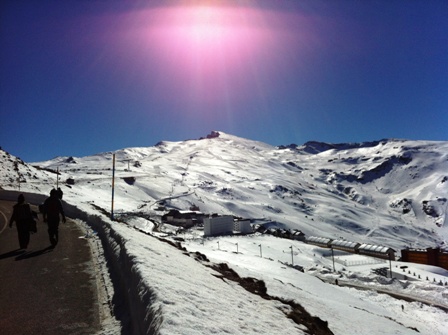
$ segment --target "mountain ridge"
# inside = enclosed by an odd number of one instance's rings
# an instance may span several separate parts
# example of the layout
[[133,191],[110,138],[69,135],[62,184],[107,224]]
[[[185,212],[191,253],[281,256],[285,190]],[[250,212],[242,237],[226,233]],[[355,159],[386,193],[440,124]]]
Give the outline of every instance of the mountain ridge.
[[[292,229],[300,229],[306,234],[380,244],[396,248],[445,246],[447,241],[448,155],[448,142],[398,140],[394,139],[357,143],[328,144],[324,142],[310,141],[302,145],[274,146],[214,130],[210,135],[200,139],[176,142],[162,141],[151,147],[129,148],[83,157],[59,157],[49,161],[27,164],[12,156],[8,159],[2,154],[1,185],[7,189],[17,189],[17,176],[22,179],[21,189],[46,193],[56,185],[56,169],[60,172],[59,179],[68,200],[82,194],[85,201],[109,211],[110,201],[112,155],[116,155],[116,213],[146,212],[150,215],[161,215],[155,209],[157,204],[163,204],[165,208],[187,209],[196,204],[203,212],[235,215]],[[76,182],[72,187],[64,183],[70,177]],[[129,176],[135,181],[131,184],[124,182]]]

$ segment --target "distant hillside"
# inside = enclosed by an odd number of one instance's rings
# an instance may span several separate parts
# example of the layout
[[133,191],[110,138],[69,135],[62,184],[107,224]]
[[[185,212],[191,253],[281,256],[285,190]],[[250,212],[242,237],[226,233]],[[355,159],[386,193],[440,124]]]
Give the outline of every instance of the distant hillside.
[[[58,157],[50,161],[28,164],[0,150],[0,188],[17,190],[19,183],[22,190],[46,193],[56,185],[57,169],[66,201],[82,201],[109,212],[111,200],[112,155],[116,154],[115,208],[118,213],[145,213],[150,216],[163,214],[156,208],[188,209],[194,204],[207,213],[230,214],[288,228],[300,229],[307,234],[381,244],[400,249],[407,246],[418,247],[433,247],[444,244],[448,239],[447,201],[448,197],[448,142],[393,140],[348,144],[332,144],[317,142],[308,142],[301,146],[295,144],[275,147],[267,144],[237,137],[221,132],[213,132],[204,138],[179,142],[160,142],[155,147],[130,148],[84,157]],[[64,184],[68,178],[74,180],[74,185]]]

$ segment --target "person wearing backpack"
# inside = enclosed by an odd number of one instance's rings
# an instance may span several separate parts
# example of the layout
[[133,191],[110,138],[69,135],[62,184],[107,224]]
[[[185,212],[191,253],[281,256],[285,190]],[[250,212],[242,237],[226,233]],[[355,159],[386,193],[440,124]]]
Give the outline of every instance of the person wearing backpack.
[[44,205],[44,210],[43,217],[48,226],[48,232],[51,245],[54,249],[58,242],[58,231],[60,219],[60,214],[64,223],[66,222],[66,218],[64,212],[61,200],[59,199],[58,192],[53,188],[50,193],[50,197],[45,200]]
[[23,194],[18,195],[18,202],[13,207],[13,212],[9,222],[9,226],[11,229],[14,221],[16,224],[20,249],[27,249],[30,240],[29,223],[33,219],[33,215],[29,203],[25,202],[25,198]]

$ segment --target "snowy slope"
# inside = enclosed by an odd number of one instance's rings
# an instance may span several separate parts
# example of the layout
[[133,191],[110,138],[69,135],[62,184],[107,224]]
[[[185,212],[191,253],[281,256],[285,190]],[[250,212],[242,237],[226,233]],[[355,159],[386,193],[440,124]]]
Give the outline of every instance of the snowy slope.
[[[330,273],[331,259],[323,257],[324,250],[306,244],[263,235],[200,239],[185,235],[182,245],[188,252],[182,251],[152,237],[132,230],[128,227],[118,226],[117,231],[128,240],[120,245],[121,250],[125,245],[127,257],[136,260],[131,272],[138,274],[151,290],[152,310],[158,311],[158,317],[163,319],[158,331],[162,334],[331,334],[310,331],[310,327],[294,323],[288,315],[293,308],[285,302],[291,300],[303,306],[307,312],[328,323],[328,327],[333,334],[440,334],[444,334],[448,325],[445,311],[419,302],[409,302],[395,299],[386,294],[375,293],[375,288],[411,296],[438,304],[446,302],[448,292],[447,288],[429,283],[392,281],[385,278],[380,279],[361,267],[354,266],[346,269],[337,264],[337,273]],[[264,282],[270,299],[264,299],[245,290],[236,283],[210,268],[214,264],[226,264],[242,278],[255,278]],[[293,249],[294,264],[301,264],[307,269],[303,273],[289,266],[291,262],[290,245]],[[144,230],[145,223],[140,218],[136,222],[128,222],[131,226],[135,225]],[[346,282],[369,289],[365,291],[343,286]],[[447,280],[448,271],[438,275]],[[264,250],[261,258],[259,251],[260,244]],[[333,285],[336,277],[341,286]],[[422,270],[426,274],[436,276],[430,271]],[[239,246],[237,254],[236,242]]]
[[[447,306],[447,287],[436,283],[448,281],[447,272],[439,268],[408,264],[408,270],[424,280],[390,280],[371,273],[372,268],[388,267],[387,263],[374,263],[361,256],[337,254],[336,273],[332,272],[332,261],[326,250],[297,242],[263,235],[224,237],[203,239],[200,231],[194,230],[175,237],[183,251],[159,240],[156,236],[167,235],[152,232],[153,223],[146,218],[157,219],[163,212],[156,209],[163,204],[167,208],[187,209],[194,203],[204,212],[226,214],[272,222],[279,226],[302,229],[307,235],[345,238],[356,241],[382,244],[398,249],[406,246],[433,247],[446,241],[448,142],[388,140],[367,143],[338,145],[310,142],[302,146],[275,147],[220,132],[211,138],[178,142],[162,142],[153,147],[116,150],[115,208],[117,217],[123,217],[124,223],[113,222],[101,215],[103,223],[94,226],[116,255],[108,260],[122,273],[124,283],[131,286],[130,308],[144,326],[161,334],[294,334],[311,333],[310,328],[287,317],[292,308],[285,300],[301,304],[310,314],[328,322],[328,328],[335,334],[445,334],[447,325],[445,311],[412,300]],[[59,157],[47,162],[27,164],[4,152],[0,152],[0,188],[46,193],[57,184],[57,169],[65,200],[91,216],[111,212],[112,152],[86,157]],[[252,277],[265,283],[270,300],[251,293],[211,268],[218,263],[225,263],[242,277]],[[394,278],[402,277],[401,262],[393,262]],[[401,294],[412,302],[398,300],[376,291]],[[304,266],[304,274],[291,267],[291,263]],[[64,184],[71,177],[75,185]],[[336,278],[341,286],[333,285]]]
[[[135,212],[154,213],[155,205],[163,201],[167,208],[186,210],[194,203],[205,213],[230,214],[246,218],[255,218],[276,222],[278,226],[299,229],[306,234],[380,244],[399,249],[407,246],[418,247],[433,247],[444,244],[447,238],[448,158],[448,142],[389,140],[356,144],[330,144],[310,142],[302,146],[275,147],[262,143],[240,138],[220,132],[218,137],[180,142],[161,142],[154,147],[125,149],[116,151],[115,211],[120,212]],[[86,157],[60,157],[50,161],[32,164],[38,167],[61,171],[60,179],[74,178],[76,184],[72,188],[64,187],[67,195],[82,196],[85,202],[90,202],[110,212],[112,164],[112,152]],[[23,188],[42,189],[42,179],[28,178]],[[54,186],[56,174],[42,176]],[[132,185],[124,181],[127,176],[135,179]],[[8,187],[16,186],[8,180],[1,183]],[[41,191],[48,192],[48,187]],[[95,193],[89,192],[94,187]]]

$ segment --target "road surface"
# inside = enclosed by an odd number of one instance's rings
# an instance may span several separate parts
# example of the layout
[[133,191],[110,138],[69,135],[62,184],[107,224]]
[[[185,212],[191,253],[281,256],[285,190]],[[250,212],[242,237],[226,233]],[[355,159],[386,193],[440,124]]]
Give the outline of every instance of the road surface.
[[[0,200],[0,334],[17,335],[44,334],[48,335],[55,334],[94,334],[100,330],[100,315],[95,271],[88,242],[82,238],[83,232],[69,217],[66,224],[61,222],[59,232],[59,242],[55,249],[51,249],[46,227],[40,213],[37,225],[38,233],[31,235],[27,251],[19,250],[19,246],[15,224],[11,230],[8,225],[14,202]],[[36,206],[32,206],[33,210],[38,211]]]

